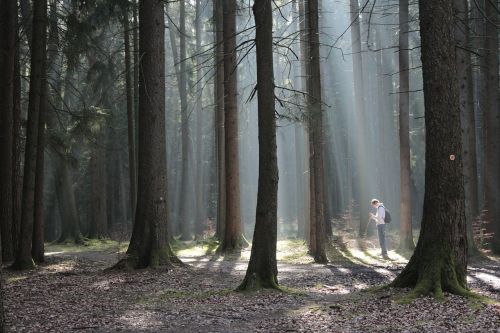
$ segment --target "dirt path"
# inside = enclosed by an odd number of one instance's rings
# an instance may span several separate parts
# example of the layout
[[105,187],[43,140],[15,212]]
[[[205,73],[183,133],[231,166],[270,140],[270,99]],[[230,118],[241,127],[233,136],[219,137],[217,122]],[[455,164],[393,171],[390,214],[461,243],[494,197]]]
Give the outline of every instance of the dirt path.
[[[278,255],[280,284],[288,288],[286,293],[263,291],[255,293],[237,293],[233,291],[242,280],[246,269],[248,253],[243,253],[241,258],[233,260],[209,257],[200,252],[180,253],[181,259],[191,267],[171,271],[157,270],[142,270],[134,272],[106,272],[102,270],[118,260],[118,255],[110,251],[82,251],[70,253],[49,253],[47,263],[28,273],[5,271],[6,321],[12,332],[119,332],[347,332],[491,332],[500,332],[499,306],[478,304],[455,296],[448,296],[444,302],[439,303],[430,298],[422,298],[411,304],[397,304],[394,300],[401,295],[401,291],[385,291],[381,293],[361,292],[365,288],[388,282],[398,273],[403,264],[399,260],[387,261],[378,260],[374,253],[368,252],[367,257],[373,259],[368,266],[359,263],[368,258],[352,256],[352,261],[342,260],[326,265],[313,264],[307,257],[287,258],[287,249]],[[484,260],[470,267],[470,284],[474,291],[500,300],[500,262],[492,260]]]

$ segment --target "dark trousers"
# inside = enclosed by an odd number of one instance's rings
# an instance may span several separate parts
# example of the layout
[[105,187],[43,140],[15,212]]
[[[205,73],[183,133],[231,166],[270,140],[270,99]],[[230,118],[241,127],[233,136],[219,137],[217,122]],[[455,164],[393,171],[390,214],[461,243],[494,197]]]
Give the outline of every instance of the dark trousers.
[[385,224],[379,224],[377,227],[378,231],[379,241],[382,253],[382,255],[387,255],[387,251],[385,237]]

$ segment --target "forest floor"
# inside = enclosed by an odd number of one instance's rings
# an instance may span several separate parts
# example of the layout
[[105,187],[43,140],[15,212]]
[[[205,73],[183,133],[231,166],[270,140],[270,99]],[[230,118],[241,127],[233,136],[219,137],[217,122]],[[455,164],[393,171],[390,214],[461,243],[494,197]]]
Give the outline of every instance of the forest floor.
[[248,248],[239,255],[220,257],[213,254],[213,244],[208,242],[184,243],[176,246],[177,255],[189,266],[168,271],[162,269],[127,272],[105,271],[122,256],[126,244],[108,241],[95,241],[86,247],[47,245],[47,262],[28,272],[4,270],[4,289],[7,327],[10,332],[420,332],[500,332],[500,258],[486,255],[472,261],[469,268],[469,285],[473,291],[497,301],[486,303],[449,295],[441,303],[427,296],[408,304],[398,302],[408,290],[385,289],[376,291],[368,288],[388,283],[399,273],[407,260],[393,251],[389,253],[390,260],[381,259],[375,238],[359,241],[338,236],[329,252],[331,262],[326,265],[315,264],[307,253],[307,246],[300,240],[283,240],[278,242],[279,280],[285,291],[265,291],[242,293],[233,291],[244,278],[250,253]]

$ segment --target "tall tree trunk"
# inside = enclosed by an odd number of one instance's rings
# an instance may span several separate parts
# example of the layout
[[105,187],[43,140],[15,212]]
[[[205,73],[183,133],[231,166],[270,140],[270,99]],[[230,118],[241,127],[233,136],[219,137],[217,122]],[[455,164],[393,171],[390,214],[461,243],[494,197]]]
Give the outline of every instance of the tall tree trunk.
[[[307,198],[303,196],[305,190],[304,187],[304,180],[306,176],[304,158],[304,128],[303,124],[297,122],[294,126],[295,156],[296,199],[295,204],[296,208],[297,230],[297,237],[301,239],[306,239],[306,217],[305,202]],[[300,45],[295,45],[293,51],[300,56],[297,60],[297,64],[294,67],[294,75],[293,82],[297,89],[304,92],[305,66],[302,66],[302,61],[303,57],[302,50],[303,50],[302,45],[305,45],[305,41],[300,38]],[[294,29],[301,34],[305,33],[302,29],[304,20],[301,14],[302,0],[292,0],[292,12],[295,15],[299,15],[299,19],[294,21]]]
[[469,21],[469,9],[467,0],[454,0],[455,22],[455,37],[457,44],[456,52],[458,87],[459,85],[460,113],[462,133],[463,166],[465,197],[465,211],[467,230],[467,241],[469,253],[477,252],[473,236],[473,230],[472,226],[474,219],[478,214],[478,196],[477,179],[475,118],[473,100],[472,74],[471,55],[467,50],[469,47],[469,36],[470,32]]
[[204,149],[203,134],[203,125],[202,90],[203,85],[202,80],[201,46],[202,28],[201,21],[202,17],[201,12],[201,0],[196,0],[195,14],[196,52],[196,84],[195,88],[196,94],[196,140],[197,144],[196,155],[196,180],[195,184],[196,206],[195,231],[195,236],[203,236],[205,219],[206,219],[203,193],[204,189],[204,178],[203,173],[205,168],[203,165],[203,153]]
[[[313,156],[312,137],[311,132],[312,126],[310,116],[309,114],[306,119],[307,132],[305,140],[306,159],[308,177],[306,177],[306,197],[307,206],[305,215],[307,219],[307,228],[306,236],[308,240],[308,250],[310,254],[315,255],[317,246],[316,237],[316,219],[314,182]],[[303,63],[302,69],[303,85],[302,90],[310,94],[311,74],[310,48],[309,17],[309,0],[301,0],[299,4],[299,15],[302,19],[300,23],[301,39],[301,56]],[[307,96],[306,99],[306,103],[310,103]]]
[[272,13],[271,0],[255,0],[253,6],[256,28],[257,84],[258,106],[259,168],[259,173],[255,228],[250,259],[245,278],[238,289],[243,290],[262,288],[278,288],[278,273],[276,259],[277,225],[278,171],[276,135],[276,124],[274,96],[273,54],[272,19]]
[[36,166],[37,158],[38,136],[40,112],[45,78],[44,76],[46,63],[46,37],[47,15],[47,0],[41,0],[34,3],[33,24],[33,34],[31,56],[31,63],[30,86],[28,112],[27,137],[25,152],[25,161],[23,183],[22,214],[21,219],[21,237],[14,264],[14,268],[21,269],[32,268],[34,264],[31,253],[33,228],[34,221],[35,199]]
[[[305,233],[309,246],[309,253],[315,253],[316,244],[315,231],[313,230],[314,226],[311,219],[311,214],[315,211],[310,207],[313,207],[314,197],[311,191],[311,169],[310,158],[304,158],[303,166],[304,172],[304,182],[303,193],[305,200],[304,206],[305,228]],[[308,15],[305,14],[308,12],[308,5],[306,0],[299,0],[300,31],[301,66],[302,85],[301,90],[305,92],[309,91],[309,65],[308,26]],[[307,120],[305,124],[306,130],[304,130],[304,157],[310,157],[310,146],[309,127],[310,125]]]
[[129,178],[130,186],[130,203],[132,220],[135,215],[136,203],[136,167],[135,136],[135,116],[134,107],[133,74],[131,63],[132,60],[130,48],[130,35],[129,26],[128,7],[124,11],[123,23],[124,29],[125,59],[126,90],[127,110],[128,147]]
[[156,0],[144,0],[139,3],[139,49],[141,56],[139,83],[139,120],[138,199],[133,233],[126,257],[114,267],[119,268],[138,268],[162,266],[169,266],[175,263],[180,263],[171,250],[168,236],[166,148],[165,117],[165,92],[164,3]]
[[[15,70],[14,77],[14,89],[13,106],[14,110],[13,121],[13,148],[12,171],[13,182],[12,185],[12,232],[13,250],[17,250],[18,246],[20,233],[21,217],[22,187],[22,152],[24,151],[23,140],[21,136],[21,76],[20,53],[20,44],[16,42]],[[17,26],[19,30],[19,24]]]
[[490,224],[489,229],[494,233],[492,243],[492,250],[497,253],[500,253],[500,174],[497,169],[500,164],[500,127],[499,76],[498,49],[499,43],[498,34],[499,16],[498,12],[499,8],[497,2],[492,0],[485,0],[486,25],[485,48],[487,69],[486,74],[486,86],[487,104],[484,115],[485,137],[485,205],[487,212],[487,220]]
[[421,232],[414,254],[405,268],[391,285],[397,287],[414,287],[412,297],[432,293],[441,299],[443,291],[459,294],[466,294],[467,241],[465,231],[464,189],[462,179],[462,171],[460,112],[456,71],[453,14],[452,0],[425,0],[419,2],[420,14],[420,28],[422,44],[422,58],[425,108],[426,146],[425,163],[426,161],[424,211]]
[[226,194],[225,177],[225,140],[224,117],[224,50],[223,27],[223,10],[222,1],[214,0],[215,34],[215,64],[216,68],[215,85],[215,123],[217,155],[217,190],[217,236],[220,241],[224,238],[225,233],[226,201],[225,192]]
[[44,245],[45,227],[44,200],[45,150],[45,129],[48,117],[54,117],[55,108],[51,107],[50,114],[48,109],[49,105],[49,98],[51,98],[53,104],[55,92],[49,95],[48,77],[51,76],[52,79],[57,80],[54,74],[57,70],[55,67],[59,55],[58,50],[59,41],[58,28],[57,5],[55,1],[50,1],[49,25],[49,34],[47,44],[47,64],[44,68],[43,78],[45,78],[42,85],[42,94],[40,103],[40,107],[37,154],[36,171],[35,198],[35,205],[32,247],[32,257],[36,263],[40,263],[44,262]]
[[312,179],[311,183],[314,183],[314,206],[311,208],[315,210],[316,238],[316,251],[313,253],[315,262],[320,263],[327,263],[325,248],[326,241],[325,236],[325,213],[324,204],[325,198],[324,181],[324,134],[322,104],[321,83],[320,53],[319,48],[320,44],[319,40],[318,5],[318,0],[309,0],[308,16],[309,30],[309,47],[310,65],[309,99],[308,103],[310,122],[312,166]]
[[236,42],[236,0],[223,1],[223,28],[224,50],[224,96],[225,142],[225,171],[226,199],[225,234],[220,247],[220,251],[224,252],[234,250],[242,246],[242,236],[240,212],[239,162],[238,145],[238,118],[237,95],[237,65]]
[[[135,129],[135,155],[134,159],[136,164],[135,166],[136,170],[136,185],[137,185],[138,147],[138,138],[139,98],[139,44],[138,35],[139,31],[138,14],[138,0],[133,0],[133,64],[134,62],[133,71],[133,80],[134,112],[135,117],[134,121]],[[136,201],[133,208],[135,212]],[[137,187],[136,188],[136,197],[137,195]]]
[[486,84],[487,60],[484,47],[485,32],[484,1],[480,0],[471,4],[471,15],[473,38],[471,38],[472,46],[475,50],[473,57],[474,61],[473,82],[474,90],[473,94],[474,98],[475,127],[477,132],[476,139],[477,175],[478,210],[480,214],[484,208],[485,202],[485,183],[484,176],[485,148],[484,117],[487,106]]
[[31,255],[36,264],[44,262],[44,207],[43,203],[44,175],[45,153],[45,128],[48,100],[47,70],[45,67],[42,75],[43,79],[41,88],[42,92],[40,98],[38,140],[36,156],[36,162],[34,200],[35,202],[34,210],[33,233]]
[[409,97],[409,43],[408,39],[409,29],[408,4],[408,0],[399,0],[399,77],[400,81],[399,94],[399,130],[400,152],[400,241],[399,250],[403,252],[408,251],[412,251],[415,247],[412,233],[411,194],[411,176],[410,153],[409,126],[409,108],[410,104]]
[[[175,177],[175,185],[173,191],[177,195],[171,200],[171,205],[175,207],[174,212],[176,219],[169,224],[169,233],[172,237],[179,234],[182,226],[179,220],[180,220],[181,204],[182,206],[181,200],[183,200],[183,194],[179,189],[182,183],[182,174],[181,177]],[[168,15],[169,37],[170,42],[174,68],[175,72],[179,96],[181,96],[182,88],[180,82],[181,82],[180,71],[179,51],[177,47],[176,36],[175,32],[177,28],[173,21],[170,19],[171,15]],[[172,156],[179,156],[179,150],[182,155],[182,141],[181,144],[175,144],[176,150]],[[169,13],[169,4],[167,1],[166,6],[166,12]],[[181,101],[181,109],[182,107],[182,99]],[[178,112],[175,109],[174,113]]]
[[191,155],[190,128],[189,123],[187,99],[187,66],[186,43],[186,30],[185,26],[186,22],[185,4],[186,0],[180,0],[180,15],[179,32],[180,36],[179,55],[180,78],[179,85],[181,104],[181,136],[182,154],[181,181],[180,196],[181,194],[180,206],[181,240],[191,240],[192,236],[192,216],[190,207],[193,199],[191,190],[192,178],[192,166],[190,162]]
[[0,165],[0,200],[1,254],[3,261],[10,261],[14,259],[13,234],[13,199],[12,195],[13,185],[13,171],[12,167],[13,163],[14,108],[15,62],[16,57],[17,9],[17,1],[0,0],[0,5],[0,155],[2,158]]

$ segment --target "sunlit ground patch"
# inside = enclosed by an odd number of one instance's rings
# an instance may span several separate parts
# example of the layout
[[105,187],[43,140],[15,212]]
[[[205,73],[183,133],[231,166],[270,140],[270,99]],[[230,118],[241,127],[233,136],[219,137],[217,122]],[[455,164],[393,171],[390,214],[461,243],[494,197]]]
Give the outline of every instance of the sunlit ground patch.
[[479,273],[473,273],[474,278],[475,278],[490,286],[491,287],[496,290],[500,290],[500,277],[490,274],[482,272],[477,272]]
[[284,262],[296,264],[308,264],[313,263],[313,258],[307,254],[308,250],[307,244],[304,240],[289,239],[284,240],[279,240],[277,243],[277,260],[280,262]]
[[25,275],[23,275],[18,276],[11,276],[6,278],[5,281],[7,283],[13,283],[19,281],[25,280],[28,277]]
[[153,329],[162,325],[162,321],[158,319],[158,316],[154,313],[148,311],[140,310],[142,311],[132,310],[127,312],[119,318],[123,323],[125,327],[130,328],[136,328],[141,330],[146,329]]
[[96,240],[98,239],[90,239],[83,242],[83,244],[67,243],[46,243],[45,246],[46,255],[52,255],[64,253],[78,253],[90,251],[97,251],[116,252],[118,253],[125,252],[128,246],[128,242],[119,242],[114,240],[108,239]]

